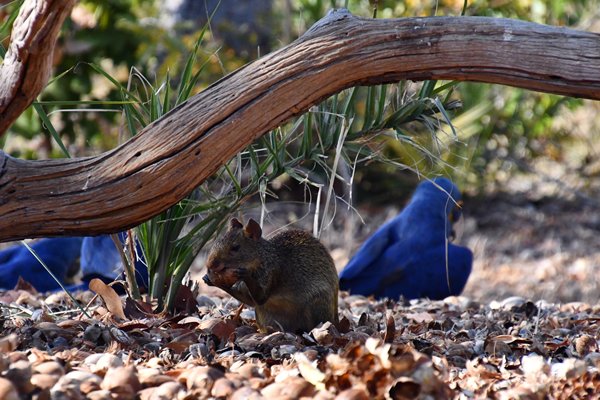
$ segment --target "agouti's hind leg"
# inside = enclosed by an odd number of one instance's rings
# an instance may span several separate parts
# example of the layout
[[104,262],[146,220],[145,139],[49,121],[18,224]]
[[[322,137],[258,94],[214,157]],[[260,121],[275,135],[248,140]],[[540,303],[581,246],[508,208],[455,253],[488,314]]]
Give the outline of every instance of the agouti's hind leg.
[[328,321],[332,322],[335,326],[338,323],[337,318],[337,307],[329,302],[319,301],[320,302],[315,302],[310,306],[312,322],[316,327],[320,323]]

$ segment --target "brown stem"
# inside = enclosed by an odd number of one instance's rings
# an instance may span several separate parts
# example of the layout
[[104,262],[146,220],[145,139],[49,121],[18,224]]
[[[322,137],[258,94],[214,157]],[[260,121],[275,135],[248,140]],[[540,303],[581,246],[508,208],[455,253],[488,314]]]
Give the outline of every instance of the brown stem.
[[62,25],[65,19],[70,13],[75,0],[26,0],[22,5],[14,22],[9,47],[0,68],[0,134],[4,133],[8,128],[35,99],[46,85],[51,73],[55,44]]

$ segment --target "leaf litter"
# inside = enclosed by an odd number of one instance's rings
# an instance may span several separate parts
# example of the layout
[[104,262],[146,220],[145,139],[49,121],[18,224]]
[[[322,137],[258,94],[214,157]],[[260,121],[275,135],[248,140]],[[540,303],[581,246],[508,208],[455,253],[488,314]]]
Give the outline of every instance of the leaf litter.
[[[281,332],[261,333],[257,329],[252,310],[245,307],[240,313],[238,302],[222,295],[209,296],[195,292],[197,310],[172,316],[153,312],[149,304],[118,296],[119,305],[115,304],[113,293],[106,295],[113,304],[109,306],[100,298],[93,299],[89,307],[90,319],[73,309],[65,296],[56,295],[43,299],[23,296],[23,289],[3,293],[3,300],[14,299],[3,307],[0,365],[0,391],[4,398],[91,398],[95,399],[280,398],[356,399],[477,398],[586,398],[600,391],[600,307],[580,303],[554,304],[515,297],[482,305],[465,297],[453,297],[440,301],[381,301],[342,293],[340,297],[340,325],[325,323],[302,335]],[[81,292],[76,295],[82,303],[90,302],[91,292]]]
[[[179,296],[178,315],[156,313],[151,303],[116,295],[99,284],[97,297],[90,291],[75,294],[80,304],[86,304],[90,319],[77,310],[63,292],[44,297],[23,282],[14,289],[0,293],[0,399],[73,399],[181,399],[204,398],[227,399],[286,399],[305,398],[328,399],[452,399],[489,398],[495,399],[594,398],[600,391],[600,306],[597,302],[597,274],[593,269],[597,255],[597,224],[598,206],[589,202],[555,201],[552,207],[538,200],[515,205],[515,195],[505,201],[499,197],[477,210],[476,204],[465,224],[463,240],[471,243],[477,253],[485,243],[485,253],[476,257],[485,265],[476,265],[465,297],[453,297],[440,301],[421,300],[405,301],[378,300],[341,293],[339,303],[340,321],[337,327],[327,322],[302,335],[280,332],[262,333],[257,330],[253,311],[223,293],[186,288]],[[582,226],[571,232],[558,229],[569,224]],[[552,232],[550,244],[543,233]],[[517,225],[525,217],[526,229]],[[477,222],[475,230],[469,220]]]

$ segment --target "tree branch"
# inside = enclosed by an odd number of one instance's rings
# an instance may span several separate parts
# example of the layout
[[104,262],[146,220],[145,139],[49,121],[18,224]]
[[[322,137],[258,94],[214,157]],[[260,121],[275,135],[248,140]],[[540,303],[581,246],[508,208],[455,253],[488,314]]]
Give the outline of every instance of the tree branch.
[[153,123],[132,139],[115,149],[95,157],[64,160],[27,161],[15,159],[0,152],[0,240],[57,235],[76,235],[115,232],[138,224],[176,203],[213,173],[230,158],[257,138],[329,96],[351,86],[394,82],[404,79],[454,79],[496,83],[573,96],[600,99],[600,35],[514,20],[473,17],[442,17],[383,20],[357,18],[345,12],[336,12],[321,20],[297,41],[234,72]]
[[19,116],[35,99],[46,85],[51,73],[55,44],[62,25],[67,15],[69,15],[75,0],[25,0],[14,23],[9,47],[0,68],[0,128],[0,135],[4,133]]

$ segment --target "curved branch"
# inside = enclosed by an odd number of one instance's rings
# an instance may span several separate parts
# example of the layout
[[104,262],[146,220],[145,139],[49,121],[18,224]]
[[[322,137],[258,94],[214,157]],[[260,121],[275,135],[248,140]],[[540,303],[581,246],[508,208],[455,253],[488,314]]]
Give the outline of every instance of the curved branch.
[[399,81],[403,79],[456,79],[496,83],[573,96],[600,99],[600,35],[512,20],[474,17],[445,17],[378,20],[357,18],[344,11],[338,11],[321,20],[297,41],[236,71],[156,121],[135,137],[113,150],[95,157],[66,160],[27,161],[12,158],[0,153],[0,240],[57,235],[75,235],[114,232],[140,223],[176,203],[213,173],[231,157],[258,137],[325,98],[349,86]]
[[46,85],[51,73],[55,44],[59,33],[66,16],[70,14],[75,0],[45,0],[41,1],[27,0],[22,6],[14,23],[9,47],[0,68],[0,116],[0,135],[5,132],[19,116],[35,99]]

